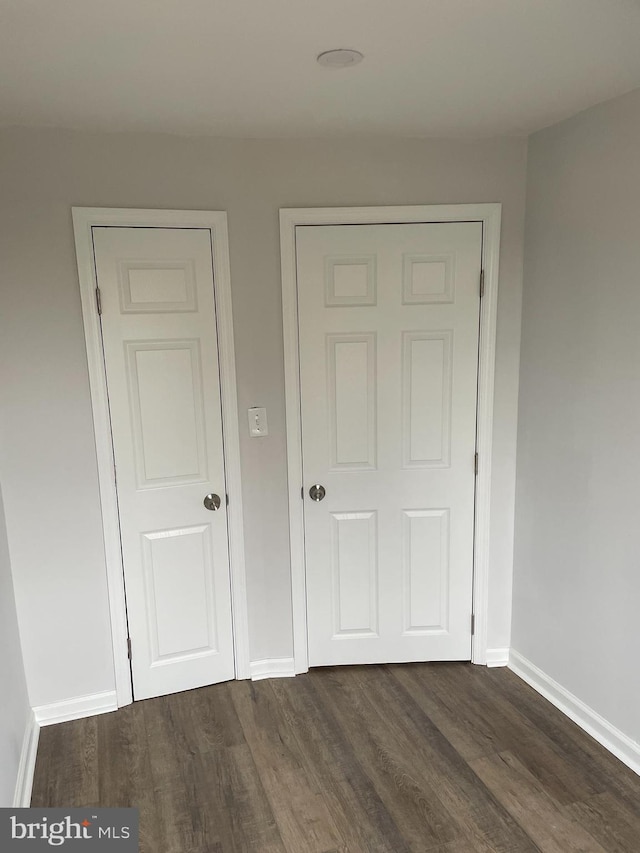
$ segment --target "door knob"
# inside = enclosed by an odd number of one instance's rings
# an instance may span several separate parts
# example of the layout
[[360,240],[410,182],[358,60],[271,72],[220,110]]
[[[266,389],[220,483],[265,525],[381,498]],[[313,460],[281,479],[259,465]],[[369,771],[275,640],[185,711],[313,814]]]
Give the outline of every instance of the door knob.
[[314,484],[309,491],[309,495],[311,499],[317,502],[321,501],[325,496],[326,492],[324,487],[319,484]]
[[216,511],[220,508],[221,502],[220,497],[216,494],[211,493],[205,496],[203,503],[206,509],[212,511]]

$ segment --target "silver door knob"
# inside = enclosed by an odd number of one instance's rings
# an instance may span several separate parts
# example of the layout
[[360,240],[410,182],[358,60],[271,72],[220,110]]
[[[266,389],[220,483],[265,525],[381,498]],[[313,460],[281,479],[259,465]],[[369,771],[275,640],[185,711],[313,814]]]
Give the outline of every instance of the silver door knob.
[[314,484],[309,491],[309,495],[311,499],[317,502],[321,501],[325,496],[326,492],[324,487],[319,484]]
[[204,505],[207,510],[216,511],[220,508],[221,502],[220,497],[216,494],[211,493],[206,495],[203,502]]

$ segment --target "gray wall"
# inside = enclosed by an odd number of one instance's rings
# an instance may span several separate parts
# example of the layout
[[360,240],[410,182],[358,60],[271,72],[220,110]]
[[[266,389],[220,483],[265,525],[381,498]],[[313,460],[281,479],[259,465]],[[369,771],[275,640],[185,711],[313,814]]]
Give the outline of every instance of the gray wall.
[[19,636],[6,533],[2,496],[0,491],[0,684],[2,688],[2,697],[0,701],[0,808],[13,805],[18,768],[25,729],[31,713],[27,693]]
[[[7,441],[0,460],[4,476],[7,522],[30,697],[34,706],[113,688],[113,679],[102,537],[86,362],[70,213],[70,205],[222,209],[228,211],[239,396],[252,659],[292,655],[285,450],[283,356],[279,259],[278,208],[284,206],[497,202],[504,204],[498,325],[493,499],[489,645],[496,648],[509,645],[516,428],[526,147],[526,140],[497,140],[473,143],[410,140],[290,141],[190,139],[158,135],[113,135],[25,129],[0,131],[1,184],[0,253],[5,266],[2,316],[0,320],[0,376]],[[247,406],[267,406],[270,437],[250,440],[245,430]],[[35,495],[48,498],[34,509]]]
[[640,703],[638,607],[640,600],[640,210],[640,91],[589,110],[530,138],[518,447],[516,533],[512,647],[632,738],[640,738]]

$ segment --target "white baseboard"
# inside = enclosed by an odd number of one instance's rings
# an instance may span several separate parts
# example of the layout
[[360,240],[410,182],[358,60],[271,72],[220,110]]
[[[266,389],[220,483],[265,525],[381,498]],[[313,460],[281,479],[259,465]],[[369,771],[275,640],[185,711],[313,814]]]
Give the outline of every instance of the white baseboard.
[[501,648],[487,649],[486,654],[486,667],[498,667],[507,666],[509,662],[509,647],[505,648]]
[[46,705],[39,706],[34,708],[35,719],[40,726],[45,726],[118,710],[116,691],[109,691],[74,698]]
[[278,658],[255,661],[250,662],[251,681],[259,680],[269,678],[294,677],[295,673],[294,658]]
[[579,726],[636,773],[640,774],[640,744],[615,727],[599,714],[516,651],[511,650],[509,657],[509,668],[571,719]]
[[40,727],[36,720],[34,712],[30,709],[29,710],[21,751],[18,770],[13,804],[13,808],[25,808],[30,806]]

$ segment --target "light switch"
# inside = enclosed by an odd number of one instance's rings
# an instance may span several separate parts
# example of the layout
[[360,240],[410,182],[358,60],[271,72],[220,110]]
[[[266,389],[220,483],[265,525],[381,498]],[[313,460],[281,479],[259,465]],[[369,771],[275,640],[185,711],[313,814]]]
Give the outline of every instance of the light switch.
[[266,408],[249,408],[248,411],[249,431],[251,437],[258,437],[268,435],[268,428]]

